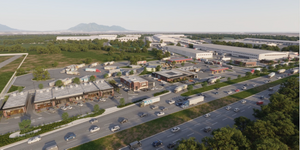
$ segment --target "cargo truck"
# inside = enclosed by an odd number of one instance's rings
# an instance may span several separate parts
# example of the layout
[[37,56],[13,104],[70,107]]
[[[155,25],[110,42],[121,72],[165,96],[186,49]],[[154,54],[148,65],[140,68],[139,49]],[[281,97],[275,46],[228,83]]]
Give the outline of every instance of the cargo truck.
[[93,62],[90,66],[89,64],[89,68],[92,67],[94,67],[98,65],[100,63],[96,62],[94,64]]
[[221,79],[221,76],[216,76],[218,77],[215,77],[208,79],[208,83],[212,83],[210,84],[214,83],[219,79]]
[[198,97],[189,98],[188,100],[184,101],[182,105],[181,104],[181,108],[183,108],[193,105],[197,104],[204,101],[204,96],[196,96]]
[[73,75],[79,75],[81,74],[77,71],[67,71],[66,74]]
[[102,72],[98,69],[94,68],[85,68],[85,71],[90,72]]
[[156,103],[160,101],[160,97],[152,97],[144,100],[140,103],[140,107],[142,107],[152,104]]
[[285,69],[282,69],[278,70],[278,73],[283,73],[287,70]]
[[293,74],[300,72],[299,71],[299,69],[295,69],[295,68],[290,72]]
[[177,93],[185,89],[187,89],[188,85],[186,84],[182,84],[184,85],[179,86],[174,89],[174,93]]
[[273,72],[269,74],[268,77],[271,78],[275,76],[275,72]]

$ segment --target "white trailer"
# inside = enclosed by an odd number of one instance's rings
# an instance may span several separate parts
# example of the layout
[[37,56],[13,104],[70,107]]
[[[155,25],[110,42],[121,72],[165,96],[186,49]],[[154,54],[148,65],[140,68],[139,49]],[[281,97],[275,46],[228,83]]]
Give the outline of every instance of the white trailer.
[[294,68],[291,73],[294,74],[299,72],[299,69]]
[[287,70],[285,69],[282,69],[278,70],[278,73],[283,73]]
[[184,85],[181,85],[177,87],[174,89],[174,93],[177,93],[185,89],[187,89],[188,85],[186,84],[182,84]]
[[183,103],[181,106],[183,108],[193,105],[197,104],[204,101],[204,96],[196,96],[198,97],[194,97],[189,99],[184,102]]
[[84,62],[83,64],[76,65],[77,70],[79,68],[81,68],[85,66]]
[[97,66],[97,65],[100,63],[97,62],[93,63],[90,65],[89,64],[89,68]]
[[160,101],[160,97],[152,97],[144,100],[140,103],[140,107],[142,107],[152,104],[156,103]]
[[268,77],[271,78],[275,76],[275,72],[273,72],[269,74]]
[[105,70],[109,70],[118,69],[118,66],[105,66],[104,68]]
[[73,75],[79,75],[81,74],[77,71],[66,71],[66,74]]
[[216,76],[218,77],[215,77],[208,79],[208,83],[214,83],[219,79],[221,79],[221,76]]

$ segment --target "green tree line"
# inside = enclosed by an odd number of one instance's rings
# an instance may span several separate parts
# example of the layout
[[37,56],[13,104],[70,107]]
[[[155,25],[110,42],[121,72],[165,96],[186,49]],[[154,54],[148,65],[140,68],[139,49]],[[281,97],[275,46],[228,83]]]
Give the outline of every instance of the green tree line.
[[188,38],[195,40],[199,40],[204,38],[219,39],[224,39],[222,38],[227,37],[236,39],[253,38],[266,39],[283,40],[295,41],[299,40],[299,37],[291,37],[283,35],[275,35],[277,36],[269,35],[261,35],[243,34],[187,34],[185,35],[189,37]]
[[299,52],[299,45],[291,45],[287,47],[283,47],[282,50],[283,51],[288,51]]

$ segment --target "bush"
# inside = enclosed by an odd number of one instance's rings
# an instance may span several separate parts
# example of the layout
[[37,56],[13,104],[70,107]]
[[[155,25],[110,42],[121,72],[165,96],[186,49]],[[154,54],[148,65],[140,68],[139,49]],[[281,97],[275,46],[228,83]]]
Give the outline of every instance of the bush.
[[62,115],[62,120],[64,121],[68,120],[69,116],[67,112],[64,112]]
[[74,77],[73,83],[80,84],[80,80],[77,76],[75,79]]
[[94,112],[98,112],[100,109],[98,104],[94,105]]
[[125,101],[124,98],[121,98],[120,101],[120,106],[124,106],[125,105]]
[[53,67],[57,67],[58,66],[58,62],[55,61],[52,65]]
[[60,87],[64,85],[62,81],[61,80],[57,80],[55,83],[55,86],[59,86]]
[[40,84],[38,85],[39,89],[43,89],[43,84]]
[[168,90],[166,90],[152,94],[155,96],[161,95],[169,92]]
[[23,120],[23,121],[19,123],[19,126],[20,130],[23,130],[30,127],[31,123],[31,120],[30,119],[27,119]]

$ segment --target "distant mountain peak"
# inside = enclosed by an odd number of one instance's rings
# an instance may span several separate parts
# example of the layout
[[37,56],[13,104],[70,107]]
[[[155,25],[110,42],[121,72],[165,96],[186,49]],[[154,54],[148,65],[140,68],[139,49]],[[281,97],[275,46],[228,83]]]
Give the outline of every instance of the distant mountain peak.
[[99,25],[95,23],[87,23],[89,24],[83,23],[81,23],[77,25],[68,29],[68,30],[73,31],[82,31],[86,32],[99,31],[128,31],[128,30],[122,27],[114,25],[110,26],[103,25]]
[[5,25],[0,24],[0,31],[17,31],[17,29],[14,29],[9,27]]

